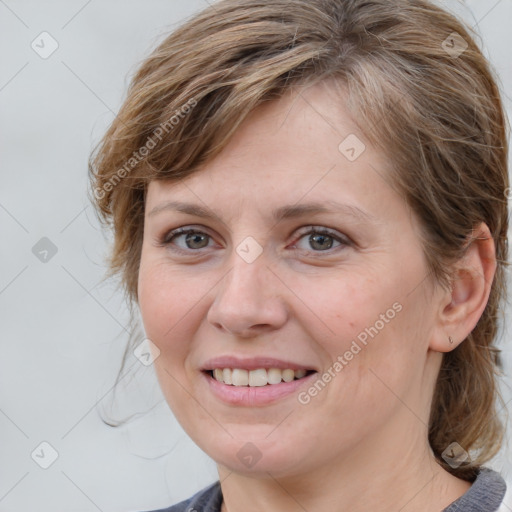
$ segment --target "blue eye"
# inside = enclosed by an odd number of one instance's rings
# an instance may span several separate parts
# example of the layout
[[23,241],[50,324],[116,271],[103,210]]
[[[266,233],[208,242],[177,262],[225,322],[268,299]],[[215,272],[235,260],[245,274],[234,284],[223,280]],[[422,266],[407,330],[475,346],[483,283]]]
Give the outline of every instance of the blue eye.
[[[307,232],[302,234],[299,240],[303,239],[309,235],[307,242],[314,250],[313,252],[326,252],[333,248],[334,241],[338,242],[341,246],[345,245],[346,246],[350,245],[349,240],[334,233],[324,228],[319,228],[311,227]],[[306,252],[311,249],[305,248]],[[296,248],[296,243],[292,246]]]
[[[212,237],[206,233],[194,228],[179,228],[168,233],[159,244],[162,246],[167,246],[176,253],[189,254],[193,252],[197,252],[201,249],[207,248]],[[341,246],[350,246],[350,240],[325,228],[317,227],[309,227],[307,232],[303,232],[298,240],[306,239],[308,235],[309,248],[298,248],[301,251],[320,253],[318,252],[326,252]],[[177,244],[176,240],[183,240],[181,245]],[[296,242],[290,247],[297,248]],[[337,242],[339,246],[333,246]]]
[[163,245],[170,245],[174,243],[174,240],[184,237],[186,247],[179,247],[172,250],[176,250],[179,252],[186,252],[187,248],[188,250],[201,249],[207,247],[207,242],[211,237],[206,233],[190,228],[179,228],[169,233],[162,242]]

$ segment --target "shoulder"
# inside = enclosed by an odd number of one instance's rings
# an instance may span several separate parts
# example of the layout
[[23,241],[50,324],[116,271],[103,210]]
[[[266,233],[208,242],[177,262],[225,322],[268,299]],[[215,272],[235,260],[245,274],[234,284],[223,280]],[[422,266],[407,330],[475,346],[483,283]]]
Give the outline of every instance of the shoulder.
[[474,482],[469,490],[442,512],[501,512],[504,502],[505,495],[507,491],[507,485],[501,474],[489,468],[481,467]]
[[219,480],[209,486],[199,491],[191,497],[167,508],[156,510],[150,512],[220,512],[222,501],[222,494]]

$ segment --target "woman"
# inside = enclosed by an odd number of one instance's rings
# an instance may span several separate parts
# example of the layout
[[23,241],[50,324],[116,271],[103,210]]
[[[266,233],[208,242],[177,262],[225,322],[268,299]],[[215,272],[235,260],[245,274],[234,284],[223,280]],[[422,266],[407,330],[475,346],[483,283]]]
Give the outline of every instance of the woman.
[[91,160],[91,176],[97,210],[115,232],[110,270],[121,273],[128,295],[140,311],[159,382],[171,410],[192,439],[217,463],[220,481],[166,511],[323,511],[495,511],[502,506],[506,485],[500,474],[484,466],[500,449],[504,430],[496,415],[499,352],[494,346],[500,305],[505,296],[505,268],[507,257],[507,135],[499,92],[487,62],[467,30],[454,17],[425,0],[225,0],[211,5],[169,36],[143,64],[132,81],[126,101]]

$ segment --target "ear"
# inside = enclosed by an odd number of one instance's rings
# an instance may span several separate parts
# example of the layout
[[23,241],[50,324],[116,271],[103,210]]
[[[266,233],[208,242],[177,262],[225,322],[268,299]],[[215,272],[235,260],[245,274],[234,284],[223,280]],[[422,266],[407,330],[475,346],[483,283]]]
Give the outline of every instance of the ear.
[[[448,352],[457,347],[474,329],[484,310],[488,300],[497,265],[496,260],[494,240],[486,223],[482,223],[472,232],[465,255],[455,264],[450,290],[444,290],[440,293],[439,308],[437,316],[437,320],[429,347],[434,351],[443,352]],[[453,344],[449,342],[449,337],[453,339]]]

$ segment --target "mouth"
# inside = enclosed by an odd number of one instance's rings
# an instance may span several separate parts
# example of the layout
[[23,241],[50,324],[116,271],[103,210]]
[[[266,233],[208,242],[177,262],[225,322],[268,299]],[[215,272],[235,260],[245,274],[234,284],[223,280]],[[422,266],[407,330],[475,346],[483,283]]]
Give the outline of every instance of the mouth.
[[304,379],[317,372],[312,369],[299,369],[295,370],[290,368],[280,369],[282,368],[259,368],[251,370],[240,368],[214,368],[212,369],[202,370],[205,374],[219,383],[234,387],[258,387],[275,386],[281,384]]
[[[310,385],[317,377],[320,370],[310,364],[306,366],[296,361],[272,357],[271,355],[247,357],[224,354],[205,361],[200,369],[208,390],[218,399],[226,405],[240,407],[263,407],[275,404],[279,401],[289,399],[296,395],[301,389]],[[305,360],[309,359],[304,355]]]

